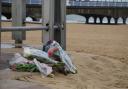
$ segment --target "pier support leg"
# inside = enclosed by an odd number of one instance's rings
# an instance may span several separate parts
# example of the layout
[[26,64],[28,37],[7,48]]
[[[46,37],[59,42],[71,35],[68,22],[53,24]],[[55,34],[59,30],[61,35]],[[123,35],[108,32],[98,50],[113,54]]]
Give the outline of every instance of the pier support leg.
[[86,22],[88,25],[89,21],[89,17],[86,18]]
[[[12,0],[12,25],[15,26],[24,26],[25,25],[24,22],[26,15],[26,0]],[[25,31],[15,31],[17,32],[13,32],[12,35],[12,39],[16,40],[15,41],[16,47],[18,47],[18,48],[23,46],[20,45],[24,42],[22,41],[26,39],[25,35],[26,37]]]
[[115,24],[118,24],[118,18],[115,18]]
[[126,18],[123,18],[123,24],[126,24]]
[[111,17],[108,17],[108,24],[110,24]]
[[102,24],[103,17],[100,17],[100,24]]
[[97,17],[94,17],[94,24],[96,24],[96,21]]

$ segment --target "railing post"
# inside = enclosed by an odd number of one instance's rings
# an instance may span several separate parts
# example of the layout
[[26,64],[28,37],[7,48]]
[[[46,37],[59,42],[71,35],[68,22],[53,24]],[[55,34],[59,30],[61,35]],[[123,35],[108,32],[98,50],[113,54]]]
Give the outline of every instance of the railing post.
[[49,29],[47,31],[43,31],[43,38],[42,36],[43,39],[42,40],[44,44],[48,41],[50,40],[54,40],[54,28],[53,30],[54,22],[54,0],[43,0],[42,3],[42,25],[49,26]]
[[[21,26],[25,25],[24,22],[26,15],[26,0],[12,0],[12,25],[15,26]],[[24,42],[22,41],[26,39],[25,35],[26,37],[25,31],[17,31],[12,33],[12,37],[15,41],[16,47],[22,47],[17,45],[19,44],[22,44]]]

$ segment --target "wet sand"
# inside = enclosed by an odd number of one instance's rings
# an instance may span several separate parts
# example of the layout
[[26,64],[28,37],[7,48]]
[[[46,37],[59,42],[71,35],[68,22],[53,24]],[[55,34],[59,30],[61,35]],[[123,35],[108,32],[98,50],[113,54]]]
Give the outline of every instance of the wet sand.
[[[75,24],[67,24],[67,50],[70,55],[71,55],[72,59],[78,70],[78,74],[65,76],[66,75],[60,74],[56,74],[54,78],[43,78],[38,74],[31,74],[31,78],[28,77],[27,80],[23,77],[19,78],[24,81],[34,82],[36,83],[45,85],[54,89],[128,89],[128,38],[128,25],[95,25]],[[41,31],[36,31],[38,32],[28,32],[27,39],[28,40],[23,42],[26,44],[42,45],[41,44]],[[10,33],[2,33],[2,38],[3,42],[12,42]],[[11,50],[8,51],[8,49],[4,49],[1,51],[6,52],[11,52]],[[13,50],[13,52],[19,51],[17,50]]]

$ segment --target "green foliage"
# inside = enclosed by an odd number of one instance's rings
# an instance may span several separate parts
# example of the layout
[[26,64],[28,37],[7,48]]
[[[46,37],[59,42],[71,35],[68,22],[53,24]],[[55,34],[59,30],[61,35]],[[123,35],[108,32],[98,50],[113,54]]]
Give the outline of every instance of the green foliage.
[[37,72],[38,70],[35,64],[16,64],[16,69],[17,71],[26,72]]

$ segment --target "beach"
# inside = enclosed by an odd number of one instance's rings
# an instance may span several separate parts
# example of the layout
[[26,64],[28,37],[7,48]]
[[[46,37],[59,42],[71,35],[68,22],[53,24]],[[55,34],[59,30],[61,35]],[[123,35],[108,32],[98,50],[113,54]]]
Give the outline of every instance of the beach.
[[[77,74],[70,74],[66,76],[65,75],[56,73],[55,77],[53,78],[48,78],[46,77],[42,78],[39,73],[34,74],[30,74],[31,78],[27,77],[27,81],[24,77],[26,76],[21,76],[19,75],[20,80],[32,82],[40,84],[45,85],[53,89],[128,89],[128,38],[128,25],[102,25],[82,24],[67,24],[67,29],[66,31],[67,35],[66,39],[67,41],[67,51],[68,53],[71,57],[74,64],[76,65],[78,72]],[[41,37],[42,32],[40,31],[33,32],[35,31],[31,32],[27,32],[26,41],[24,41],[24,44],[35,45],[42,45],[41,39],[42,35]],[[11,43],[15,42],[11,40],[11,33],[7,32],[9,33],[2,33],[2,42],[5,43]],[[7,52],[9,53],[13,51],[13,53],[20,51],[16,49],[10,50],[12,49],[2,49],[2,52],[6,53]],[[10,26],[10,23],[2,23],[2,26]],[[18,75],[17,71],[15,75]],[[12,80],[14,76],[12,76],[11,78]],[[30,24],[32,25],[34,26],[35,24]],[[36,25],[40,25],[41,24],[36,24]],[[27,24],[27,25],[31,25],[29,24]]]
[[[76,51],[88,53],[93,54],[101,55],[103,56],[107,56],[120,59],[128,59],[128,34],[128,25],[99,25],[75,24],[67,24],[66,37],[67,50],[70,51]],[[42,45],[42,32],[40,31],[34,31],[32,32],[26,32],[26,41],[25,39],[24,44],[31,45]],[[11,36],[12,37],[10,32],[6,33],[2,33],[2,42],[5,43],[15,43],[13,42],[15,41],[11,40]],[[39,25],[40,27],[40,24],[27,24],[27,26],[37,26]],[[9,24],[4,23],[1,25],[6,26],[10,26],[10,22]]]

